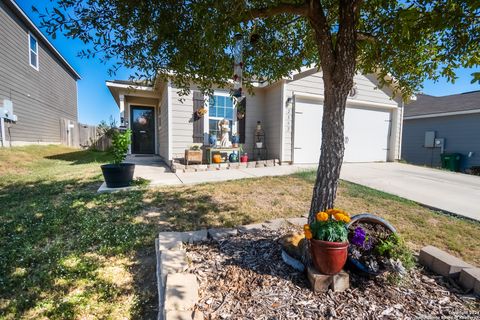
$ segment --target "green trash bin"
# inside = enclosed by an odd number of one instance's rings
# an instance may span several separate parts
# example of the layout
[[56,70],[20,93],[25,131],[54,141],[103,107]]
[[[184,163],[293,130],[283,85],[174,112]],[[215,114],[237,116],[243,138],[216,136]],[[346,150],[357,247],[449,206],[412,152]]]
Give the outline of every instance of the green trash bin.
[[442,168],[448,169],[448,170],[457,172],[460,171],[461,157],[462,155],[458,153],[451,153],[449,154],[441,154],[441,158]]

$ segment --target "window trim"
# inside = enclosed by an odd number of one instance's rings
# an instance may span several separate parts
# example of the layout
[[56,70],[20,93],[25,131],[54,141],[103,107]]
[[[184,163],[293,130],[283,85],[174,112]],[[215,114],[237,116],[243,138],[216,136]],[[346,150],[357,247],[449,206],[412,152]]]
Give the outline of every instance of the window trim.
[[[238,133],[237,130],[237,115],[235,102],[234,97],[232,97],[229,93],[220,91],[214,91],[213,96],[221,96],[226,97],[232,99],[232,108],[233,112],[232,119],[232,130],[231,135],[234,135]],[[208,118],[206,122],[207,124],[208,135],[210,135],[210,129],[209,125],[210,121],[208,120],[220,120],[225,119],[222,117],[210,116],[210,113],[208,113]],[[208,101],[208,107],[209,105],[209,99]],[[211,97],[208,98],[211,99]]]
[[[28,51],[29,63],[31,67],[38,71],[39,71],[39,47],[38,40],[30,31],[28,34]],[[31,49],[31,41],[32,37],[35,40],[36,44],[36,52]],[[36,66],[32,64],[32,59],[31,54],[32,52],[35,53],[36,57]]]

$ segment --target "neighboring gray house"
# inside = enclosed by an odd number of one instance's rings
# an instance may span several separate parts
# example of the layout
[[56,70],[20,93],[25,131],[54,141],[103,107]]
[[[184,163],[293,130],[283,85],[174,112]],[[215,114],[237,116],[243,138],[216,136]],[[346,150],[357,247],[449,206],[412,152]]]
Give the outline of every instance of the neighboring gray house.
[[14,145],[60,143],[64,135],[68,135],[68,131],[77,121],[77,80],[81,79],[77,73],[54,47],[13,0],[0,0],[0,108],[6,109],[13,108],[13,114],[17,117],[17,121],[3,121],[4,125],[0,130],[0,136],[5,133],[0,141],[7,145]]
[[[203,96],[193,84],[188,96],[180,96],[180,89],[176,88],[170,80],[166,81],[159,80],[152,85],[114,80],[106,83],[119,108],[122,124],[133,129],[132,154],[159,154],[168,165],[173,160],[184,157],[184,151],[194,143],[202,143],[208,146],[208,135],[216,133],[218,121],[224,118],[230,120],[232,132],[238,134],[248,154],[251,154],[254,143],[254,133],[257,121],[261,121],[264,130],[269,159],[278,159],[283,162],[296,163],[318,163],[320,153],[321,135],[321,121],[323,109],[323,85],[322,72],[314,68],[305,67],[299,72],[292,72],[291,76],[275,82],[261,82],[253,83],[253,94],[246,95],[244,117],[238,116],[239,111],[229,94],[229,88],[215,90],[213,99]],[[345,118],[345,162],[393,161],[399,159],[400,135],[402,120],[402,101],[391,99],[392,89],[388,87],[377,89],[378,83],[375,75],[363,75],[359,74],[355,76],[355,87],[347,101],[347,108]],[[200,120],[194,116],[194,112],[203,107],[208,111]]]
[[[464,170],[476,166],[480,166],[480,91],[473,91],[460,94],[438,97],[421,94],[417,94],[417,100],[406,106],[405,105],[402,146],[402,159],[414,164],[425,165],[435,167],[441,166],[440,155],[442,151],[446,153],[462,153],[461,169]],[[440,144],[430,144],[432,138]],[[440,146],[443,141],[443,148]]]

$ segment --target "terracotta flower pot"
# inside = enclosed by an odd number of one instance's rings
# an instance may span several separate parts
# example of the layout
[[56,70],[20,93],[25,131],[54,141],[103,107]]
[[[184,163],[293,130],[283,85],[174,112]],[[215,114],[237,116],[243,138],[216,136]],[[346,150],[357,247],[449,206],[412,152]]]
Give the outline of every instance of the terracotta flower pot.
[[310,241],[310,247],[313,263],[316,269],[321,273],[329,275],[333,275],[339,273],[345,265],[347,259],[348,249],[348,242],[331,242],[312,239]]

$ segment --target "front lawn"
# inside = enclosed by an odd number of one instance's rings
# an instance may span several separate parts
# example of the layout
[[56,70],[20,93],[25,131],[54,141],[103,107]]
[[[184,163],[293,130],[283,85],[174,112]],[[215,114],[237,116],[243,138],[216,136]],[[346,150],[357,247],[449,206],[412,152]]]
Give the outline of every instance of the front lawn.
[[[143,319],[156,318],[156,293],[154,269],[154,239],[158,231],[171,230],[189,230],[213,226],[229,226],[258,222],[277,217],[293,217],[302,215],[308,210],[314,174],[309,172],[283,177],[270,177],[192,186],[166,187],[111,194],[96,194],[102,179],[99,165],[108,161],[108,155],[99,152],[81,151],[59,146],[35,147],[0,150],[0,318],[50,318],[55,319],[104,318],[115,319],[136,318]],[[352,213],[369,212],[380,215],[394,224],[414,250],[426,244],[433,244],[478,265],[480,261],[480,224],[439,214],[404,199],[346,182],[341,182],[337,205]]]

